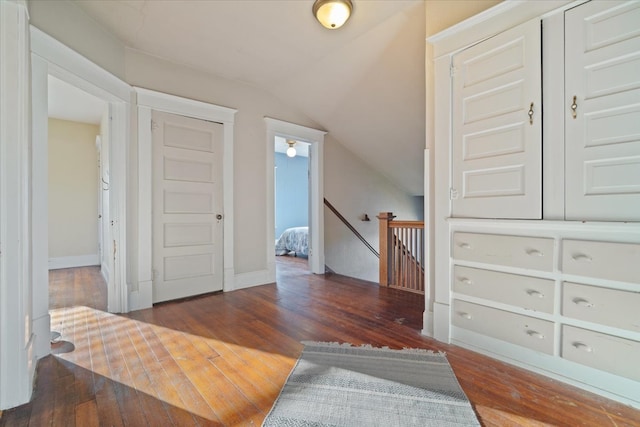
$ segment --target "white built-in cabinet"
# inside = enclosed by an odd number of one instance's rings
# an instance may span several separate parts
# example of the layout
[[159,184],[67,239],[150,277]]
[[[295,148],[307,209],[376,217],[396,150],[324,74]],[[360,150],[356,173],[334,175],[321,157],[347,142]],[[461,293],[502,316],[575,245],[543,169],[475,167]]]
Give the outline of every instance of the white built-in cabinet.
[[640,408],[640,24],[640,1],[592,1],[505,2],[427,40],[433,45],[435,80],[435,135],[428,145],[434,147],[435,289],[426,301],[433,301],[433,336],[553,377]]

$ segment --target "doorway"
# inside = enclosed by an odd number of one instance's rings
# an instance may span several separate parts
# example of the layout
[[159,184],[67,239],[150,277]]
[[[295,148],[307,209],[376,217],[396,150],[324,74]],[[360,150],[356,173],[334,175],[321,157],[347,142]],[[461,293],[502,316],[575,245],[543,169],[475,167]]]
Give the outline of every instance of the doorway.
[[[33,328],[34,336],[38,337],[34,349],[35,357],[40,359],[51,352],[49,339],[51,327],[49,311],[49,231],[48,204],[49,197],[48,156],[48,104],[50,76],[99,99],[108,109],[107,118],[109,137],[109,174],[108,185],[109,201],[108,236],[103,239],[110,242],[108,254],[113,263],[109,276],[107,309],[111,312],[128,312],[126,277],[126,189],[126,164],[129,133],[128,128],[129,106],[131,87],[108,72],[32,26],[31,31],[31,93],[32,139],[31,172],[32,276],[33,290],[32,294]],[[92,163],[97,164],[97,153]],[[99,215],[96,208],[94,215]],[[95,134],[93,142],[95,148]]]
[[287,139],[276,135],[274,143],[274,174],[275,210],[274,214],[275,224],[275,255],[282,257],[282,262],[290,257],[300,257],[308,259],[309,249],[309,144],[291,139]]
[[109,241],[107,224],[109,220],[109,164],[108,103],[54,77],[48,76],[48,205],[49,241],[48,248],[49,270],[100,265],[100,270],[107,283],[112,267],[103,243]]
[[275,180],[274,175],[275,155],[274,145],[277,137],[308,144],[309,151],[309,217],[308,256],[310,272],[317,274],[323,274],[325,269],[324,260],[324,204],[323,181],[323,152],[324,136],[326,132],[287,122],[270,118],[265,118],[267,130],[266,169],[267,196],[266,227],[267,233],[266,246],[268,273],[272,282],[276,280],[274,249],[275,237]]

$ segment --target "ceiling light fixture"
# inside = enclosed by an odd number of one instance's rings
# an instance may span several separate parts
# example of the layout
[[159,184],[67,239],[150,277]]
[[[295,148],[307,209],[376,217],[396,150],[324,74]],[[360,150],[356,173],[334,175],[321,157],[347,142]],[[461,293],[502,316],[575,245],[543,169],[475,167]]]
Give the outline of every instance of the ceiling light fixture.
[[296,141],[292,140],[287,140],[286,142],[289,146],[290,147],[286,150],[286,154],[287,156],[292,158],[296,156],[296,150],[294,147],[294,146],[296,143]]
[[351,0],[316,0],[313,5],[313,13],[317,20],[325,27],[329,29],[336,29],[342,26],[349,18],[353,8]]

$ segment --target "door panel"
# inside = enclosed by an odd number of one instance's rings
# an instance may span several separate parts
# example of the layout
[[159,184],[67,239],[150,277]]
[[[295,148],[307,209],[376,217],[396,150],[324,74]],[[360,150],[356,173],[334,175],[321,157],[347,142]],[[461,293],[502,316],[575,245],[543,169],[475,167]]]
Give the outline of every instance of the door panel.
[[153,231],[153,262],[154,268],[153,301],[157,302],[223,290],[222,221],[216,217],[222,213],[222,169],[223,125],[185,117],[154,111],[152,131],[154,167],[153,194],[154,217]]
[[460,217],[537,219],[541,217],[541,74],[540,53],[540,23],[536,19],[473,46],[455,55],[453,59],[452,79],[453,89],[453,154],[452,184],[453,188],[453,217]]
[[640,25],[640,2],[612,2],[590,2],[570,10],[565,13],[566,72],[571,78],[566,80],[566,218],[571,220],[640,221]]

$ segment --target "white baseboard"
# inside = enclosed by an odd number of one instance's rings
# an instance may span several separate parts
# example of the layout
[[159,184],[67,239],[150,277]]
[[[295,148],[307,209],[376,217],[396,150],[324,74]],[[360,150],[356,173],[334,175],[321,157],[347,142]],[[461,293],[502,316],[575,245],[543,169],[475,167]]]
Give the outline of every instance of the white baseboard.
[[110,271],[108,266],[106,263],[102,263],[101,266],[101,273],[103,277],[103,278],[107,284],[109,283],[110,275]]
[[450,313],[450,308],[448,304],[444,304],[436,302],[434,304],[433,321],[434,331],[433,337],[437,340],[446,343],[450,343]]
[[73,256],[63,257],[49,258],[48,266],[50,270],[78,267],[91,266],[95,266],[100,265],[99,254],[91,254],[87,255]]
[[421,334],[429,337],[433,337],[434,336],[434,332],[433,321],[434,317],[433,312],[432,312],[425,310],[423,313],[423,328],[421,332]]
[[33,330],[33,335],[35,336],[34,351],[34,356],[36,359],[40,359],[50,354],[51,352],[51,331],[50,316],[47,312],[47,314],[33,320],[32,326]]
[[242,289],[265,284],[274,283],[275,280],[270,273],[269,269],[266,269],[253,272],[236,274],[234,277],[234,284],[233,289],[225,289],[225,291],[229,291]]
[[128,297],[129,307],[129,311],[133,311],[142,309],[151,308],[153,303],[152,288],[152,281],[143,281],[138,283],[138,290],[130,292]]

